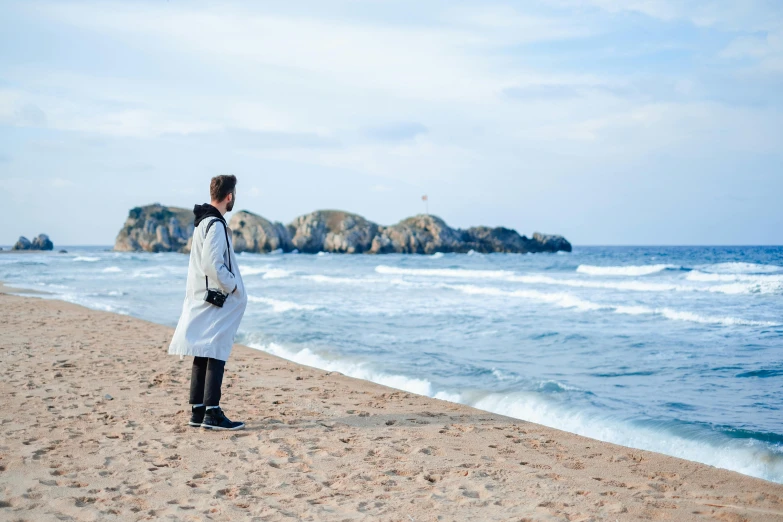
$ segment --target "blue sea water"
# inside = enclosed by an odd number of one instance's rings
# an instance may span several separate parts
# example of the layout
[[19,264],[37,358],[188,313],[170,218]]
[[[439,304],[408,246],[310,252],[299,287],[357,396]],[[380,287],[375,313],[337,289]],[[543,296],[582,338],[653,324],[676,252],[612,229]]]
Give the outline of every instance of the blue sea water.
[[[386,256],[240,254],[240,267],[250,297],[237,341],[287,359],[607,441],[681,457],[783,483],[783,247],[576,247],[571,254]],[[181,254],[114,253],[101,248],[71,247],[68,254],[5,254],[0,257],[0,279],[13,285],[51,292],[51,297],[175,326],[182,306],[188,257]]]

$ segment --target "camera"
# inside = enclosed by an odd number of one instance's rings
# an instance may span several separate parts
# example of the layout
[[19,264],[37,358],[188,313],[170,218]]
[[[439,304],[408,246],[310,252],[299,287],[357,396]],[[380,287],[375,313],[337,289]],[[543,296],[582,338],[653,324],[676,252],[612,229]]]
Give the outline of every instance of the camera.
[[207,290],[204,296],[204,300],[218,307],[223,307],[223,306],[228,295],[216,290],[211,289],[207,289]]

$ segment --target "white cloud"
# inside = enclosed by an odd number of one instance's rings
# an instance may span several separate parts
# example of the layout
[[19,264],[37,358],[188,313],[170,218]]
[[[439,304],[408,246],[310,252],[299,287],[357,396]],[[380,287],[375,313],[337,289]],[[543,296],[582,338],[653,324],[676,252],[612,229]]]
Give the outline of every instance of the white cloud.
[[407,98],[435,100],[469,100],[483,97],[496,90],[497,85],[480,60],[464,50],[482,44],[482,37],[468,31],[448,29],[352,24],[333,19],[328,21],[301,17],[259,14],[250,9],[230,4],[221,4],[212,8],[146,4],[141,8],[136,4],[107,2],[103,3],[61,3],[47,4],[43,12],[61,22],[121,38],[133,38],[134,44],[152,50],[175,49],[214,64],[238,66],[245,70],[243,76],[253,76],[263,70],[265,75],[277,67],[279,76],[285,76],[285,71],[296,71],[315,85],[325,81],[346,87],[370,89]]
[[758,65],[761,70],[771,72],[783,72],[783,30],[776,33],[771,32],[763,35],[744,35],[736,38],[729,43],[719,54],[720,57],[726,59],[747,59],[754,60]]

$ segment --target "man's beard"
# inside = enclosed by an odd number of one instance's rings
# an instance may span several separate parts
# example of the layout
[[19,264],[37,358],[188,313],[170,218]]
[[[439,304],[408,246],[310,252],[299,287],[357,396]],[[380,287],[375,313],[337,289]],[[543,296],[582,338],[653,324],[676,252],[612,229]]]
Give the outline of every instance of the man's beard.
[[228,202],[226,208],[227,212],[231,212],[232,211],[234,206],[234,201],[232,197],[232,200]]

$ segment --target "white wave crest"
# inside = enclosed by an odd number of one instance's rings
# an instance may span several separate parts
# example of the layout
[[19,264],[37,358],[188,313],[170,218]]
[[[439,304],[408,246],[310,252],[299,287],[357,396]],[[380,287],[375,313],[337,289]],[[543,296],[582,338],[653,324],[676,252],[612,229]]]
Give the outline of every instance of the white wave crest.
[[724,317],[704,316],[686,311],[678,311],[667,308],[660,308],[653,311],[657,315],[661,315],[669,319],[686,321],[704,324],[714,324],[730,326],[736,325],[747,326],[772,327],[780,325],[780,323],[765,321],[757,321],[731,317]]
[[131,315],[126,309],[103,302],[98,299],[92,299],[90,295],[83,295],[71,293],[60,293],[58,294],[40,296],[45,299],[55,299],[73,303],[95,310],[109,312],[124,315]]
[[287,277],[291,275],[290,271],[278,268],[267,266],[244,266],[240,265],[240,273],[244,276],[262,275],[262,279],[278,279]]
[[511,374],[505,372],[496,368],[492,368],[491,372],[494,377],[499,381],[513,381],[518,380],[518,376]]
[[654,274],[669,269],[678,269],[678,266],[669,264],[655,264],[657,265],[623,266],[605,266],[579,265],[576,271],[584,274],[600,276],[638,276]]
[[591,288],[612,289],[633,291],[654,292],[679,291],[694,291],[698,288],[668,283],[662,283],[639,281],[603,281],[572,279],[561,279],[540,275],[524,275],[522,276],[514,276],[507,279],[507,281],[533,284],[557,285],[581,288]]
[[[580,288],[614,289],[618,290],[642,292],[706,292],[730,294],[778,293],[783,292],[783,281],[771,280],[757,281],[754,277],[750,282],[711,286],[685,285],[670,283],[642,281],[619,281],[563,279],[540,275],[524,275],[506,278],[510,282],[518,282],[527,284],[556,285]],[[692,271],[686,278],[691,281],[735,281],[735,276],[719,276],[715,274],[697,274],[691,277]],[[709,277],[702,278],[705,275]]]
[[239,270],[240,268],[240,273],[244,276],[250,276],[262,274],[266,273],[270,269],[266,267],[256,267],[244,266],[240,265]]
[[382,281],[379,279],[375,280],[363,278],[355,278],[345,277],[329,276],[318,274],[313,275],[306,275],[302,276],[302,279],[318,283],[327,284],[336,284],[359,285],[372,282],[377,282]]
[[283,269],[271,269],[265,273],[262,277],[264,279],[279,279],[287,277],[291,275],[291,272]]
[[433,398],[450,402],[455,403],[462,403],[462,399],[461,394],[457,393],[453,393],[444,391],[438,391],[433,397]]
[[377,285],[386,287],[392,285],[396,286],[413,287],[432,287],[432,284],[410,282],[399,278],[358,277],[354,278],[350,277],[330,276],[317,274],[313,275],[304,275],[300,278],[320,284],[345,285],[353,285],[358,286]]
[[584,300],[567,293],[545,293],[532,290],[524,290],[508,291],[492,287],[485,287],[473,285],[443,285],[443,287],[450,288],[464,293],[470,295],[484,295],[502,297],[510,297],[523,298],[553,304],[565,308],[575,308],[585,311],[592,311],[606,309],[607,306]]
[[248,346],[252,347],[297,363],[329,371],[336,371],[348,376],[369,381],[413,393],[430,396],[432,391],[431,383],[427,380],[392,374],[377,371],[365,362],[331,358],[314,352],[307,348],[295,351],[286,348],[276,343],[261,344],[249,342]]
[[310,311],[318,309],[318,306],[300,304],[288,301],[274,299],[254,296],[248,296],[248,301],[266,304],[272,307],[273,311],[276,313],[282,313],[293,310],[306,310]]
[[101,271],[104,273],[118,273],[122,272],[122,269],[116,266],[113,266],[105,268]]
[[735,317],[726,317],[704,316],[687,311],[678,311],[667,308],[652,308],[644,306],[631,306],[596,303],[582,299],[567,293],[547,293],[530,290],[523,290],[509,291],[491,287],[484,287],[472,285],[442,285],[443,287],[454,289],[469,295],[485,295],[501,297],[512,297],[523,298],[551,304],[564,308],[573,308],[583,311],[608,311],[628,315],[656,315],[672,320],[686,321],[703,324],[711,324],[729,326],[743,326],[768,327],[781,326],[779,322],[749,320]]
[[704,290],[714,292],[718,292],[728,294],[746,294],[759,293],[763,294],[772,293],[783,293],[783,274],[759,274],[755,275],[747,274],[727,274],[707,273],[696,270],[692,270],[686,277],[687,280],[695,282],[718,282],[726,284],[705,287]]
[[491,394],[460,397],[460,402],[484,410],[536,423],[604,441],[631,447],[662,453],[736,471],[748,475],[779,482],[783,481],[783,456],[773,452],[763,443],[750,444],[746,441],[734,440],[724,436],[704,434],[701,439],[687,438],[676,433],[670,429],[646,427],[624,420],[602,415],[588,410],[569,408],[565,405],[548,400],[533,392],[516,392],[508,394]]
[[443,257],[445,255],[441,252],[436,252],[436,253],[431,255],[430,257],[433,259],[439,259]]
[[74,258],[73,257],[73,261],[86,262],[95,262],[100,261],[100,257],[82,256],[78,256]]
[[455,278],[488,279],[500,279],[513,276],[515,272],[500,270],[481,270],[459,269],[410,269],[380,265],[375,268],[376,273],[391,275],[403,275],[432,277]]
[[145,279],[162,277],[163,273],[161,271],[154,269],[150,269],[148,270],[137,270],[133,272],[132,277],[135,278],[140,278]]
[[734,282],[738,281],[743,282],[783,282],[783,274],[730,274],[708,273],[697,270],[692,270],[685,278],[691,281],[712,282]]
[[703,316],[689,311],[679,311],[668,308],[652,308],[644,306],[618,306],[613,308],[616,313],[628,315],[658,315],[671,320],[685,321],[703,324],[709,324],[729,326],[746,326],[769,327],[779,326],[780,323],[765,321],[758,321],[732,317]]
[[775,265],[758,264],[742,262],[728,262],[706,265],[695,267],[700,270],[716,274],[759,274],[779,272],[783,272],[783,267]]

